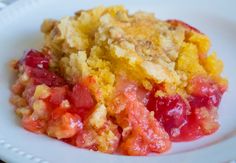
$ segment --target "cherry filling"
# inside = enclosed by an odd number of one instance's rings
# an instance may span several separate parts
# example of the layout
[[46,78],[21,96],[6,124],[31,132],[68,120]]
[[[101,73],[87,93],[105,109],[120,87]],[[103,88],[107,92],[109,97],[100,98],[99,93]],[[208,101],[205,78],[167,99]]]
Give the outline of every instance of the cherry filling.
[[155,118],[160,122],[171,137],[175,137],[175,136],[179,135],[180,130],[187,122],[187,112],[189,109],[186,103],[181,97],[181,96],[177,94],[175,95],[163,97],[157,96],[159,97],[153,97],[155,96],[150,97],[149,101],[147,105],[147,108],[155,113]]
[[[26,73],[32,81],[29,85],[24,91],[23,95],[27,100],[30,104],[31,99],[34,94],[36,86],[40,84],[44,84],[50,87],[49,89],[50,93],[48,97],[41,99],[46,104],[47,108],[40,114],[44,114],[44,118],[34,119],[30,116],[27,116],[22,119],[22,124],[24,128],[30,131],[38,133],[42,133],[47,132],[50,136],[55,137],[59,139],[64,138],[68,138],[74,136],[78,130],[81,126],[82,121],[86,118],[95,106],[95,102],[88,88],[80,83],[76,84],[72,87],[62,78],[54,72],[49,69],[49,57],[36,50],[30,50],[26,55],[24,59],[20,62],[22,65]],[[75,125],[80,125],[77,127],[72,127]]]
[[[117,115],[116,120],[120,127],[127,129],[127,124],[132,124],[133,129],[131,133],[123,138],[123,143],[121,143],[121,149],[131,155],[145,155],[149,152],[160,152],[164,151],[170,147],[170,143],[169,136],[172,141],[190,141],[215,132],[220,127],[217,121],[217,107],[219,106],[221,98],[226,89],[207,77],[202,76],[198,76],[190,80],[187,89],[188,97],[183,97],[179,94],[168,95],[164,94],[157,96],[156,91],[160,90],[165,91],[164,85],[159,84],[154,86],[152,91],[149,92],[143,88],[137,86],[132,82],[123,80],[117,85],[118,96],[115,101],[118,103],[116,108],[123,110]],[[40,118],[36,120],[30,116],[23,117],[22,122],[25,129],[38,133],[43,133],[47,132],[48,135],[58,138],[77,146],[97,150],[96,144],[84,145],[84,140],[94,139],[93,133],[83,128],[83,124],[94,108],[96,103],[89,90],[84,84],[78,83],[71,87],[67,84],[65,80],[49,69],[49,57],[35,50],[30,50],[21,62],[26,73],[33,82],[24,90],[23,95],[29,103],[34,93],[36,85],[40,84],[44,84],[50,87],[50,95],[44,99],[39,99],[46,103],[47,108],[44,112],[46,119]],[[155,119],[151,117],[149,111],[153,111]],[[159,140],[161,140],[164,147],[160,147]],[[116,141],[116,147],[119,140]]]
[[45,55],[38,51],[34,50],[30,50],[26,55],[24,59],[23,60],[23,64],[25,68],[26,73],[33,79],[34,83],[34,84],[38,85],[39,84],[45,84],[49,86],[61,86],[65,85],[65,83],[64,79],[59,76],[55,73],[51,71],[48,70],[49,66],[49,57]]
[[36,68],[47,69],[49,68],[49,57],[36,50],[32,50],[34,49],[31,50],[27,52],[25,57],[23,61],[24,64],[30,67]]
[[168,133],[172,141],[187,141],[194,140],[198,138],[215,132],[219,128],[219,124],[216,122],[217,116],[217,108],[219,104],[224,91],[222,91],[218,85],[211,80],[207,78],[203,77],[195,77],[190,83],[189,91],[190,95],[185,101],[180,95],[176,94],[175,95],[159,96],[155,97],[156,87],[149,96],[149,100],[147,104],[147,108],[155,113],[155,117],[162,125]]
[[191,107],[195,108],[204,107],[210,108],[214,106],[217,107],[219,106],[221,99],[222,96],[225,90],[222,90],[219,85],[216,84],[216,83],[209,79],[205,77],[196,77],[191,80],[190,85],[188,89],[192,96],[188,97],[190,98],[188,99],[191,106]]
[[80,115],[80,116],[83,120],[87,118],[87,117],[90,113],[92,111],[91,108],[93,108],[95,106],[95,102],[92,96],[87,87],[81,84],[76,84],[73,88],[72,92],[69,94],[69,98],[72,104],[73,104],[73,108],[71,110],[72,113],[76,113],[76,114]]
[[37,68],[27,67],[26,68],[26,72],[33,80],[35,85],[44,84],[48,85],[49,86],[61,86],[65,85],[65,83],[64,79],[59,76],[53,72],[46,69]]
[[51,95],[47,102],[49,102],[51,106],[56,107],[65,99],[69,100],[73,106],[72,108],[71,106],[70,112],[72,112],[78,114],[83,118],[85,118],[89,113],[91,110],[89,109],[95,107],[95,103],[87,87],[81,84],[75,84],[71,92],[65,81],[65,80],[58,75],[52,71],[48,70],[49,66],[49,57],[36,50],[30,50],[26,55],[22,62],[25,68],[26,73],[30,76],[29,77],[33,79],[35,85],[41,84],[45,84],[48,86],[53,87],[51,91]]

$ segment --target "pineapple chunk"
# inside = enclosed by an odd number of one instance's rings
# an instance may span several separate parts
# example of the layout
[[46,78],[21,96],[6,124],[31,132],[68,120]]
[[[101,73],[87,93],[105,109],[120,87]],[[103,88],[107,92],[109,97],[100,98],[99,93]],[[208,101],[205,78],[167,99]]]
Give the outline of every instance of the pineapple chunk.
[[32,117],[34,117],[36,119],[46,118],[47,116],[47,110],[45,102],[41,100],[36,100],[33,104],[33,112]]
[[106,106],[105,108],[104,104],[97,104],[97,105],[94,111],[91,115],[89,119],[89,124],[93,127],[97,129],[101,128],[103,126],[107,119],[106,120],[107,111]]
[[19,107],[18,109],[17,107],[15,111],[17,115],[21,118],[28,116],[32,113],[32,109],[31,111],[28,107]]
[[35,90],[34,97],[37,99],[45,99],[50,96],[50,89],[47,85],[43,84],[42,85],[38,85]]
[[116,149],[116,145],[115,145],[118,140],[119,140],[117,136],[110,130],[105,130],[107,131],[102,132],[102,134],[97,137],[98,145],[98,150],[104,152],[111,153]]

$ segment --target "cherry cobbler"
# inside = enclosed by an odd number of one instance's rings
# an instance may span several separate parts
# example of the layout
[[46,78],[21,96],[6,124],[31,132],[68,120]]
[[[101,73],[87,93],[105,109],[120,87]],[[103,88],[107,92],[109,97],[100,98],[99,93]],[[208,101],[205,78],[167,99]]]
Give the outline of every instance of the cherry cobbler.
[[45,19],[40,29],[44,34],[44,46],[39,50],[32,49],[27,51],[22,58],[10,64],[17,73],[17,79],[12,86],[12,95],[10,99],[15,108],[15,112],[19,116],[21,124],[26,130],[39,134],[43,134],[81,148],[108,153],[117,153],[127,155],[146,155],[150,153],[162,153],[170,149],[173,142],[191,141],[216,132],[220,126],[217,120],[217,112],[222,96],[227,89],[227,80],[222,77],[223,63],[217,57],[215,52],[208,54],[211,42],[207,36],[195,28],[179,20],[158,20],[152,13],[138,12],[131,14],[122,6],[100,7],[89,10],[82,10],[69,17],[65,17],[60,20]]

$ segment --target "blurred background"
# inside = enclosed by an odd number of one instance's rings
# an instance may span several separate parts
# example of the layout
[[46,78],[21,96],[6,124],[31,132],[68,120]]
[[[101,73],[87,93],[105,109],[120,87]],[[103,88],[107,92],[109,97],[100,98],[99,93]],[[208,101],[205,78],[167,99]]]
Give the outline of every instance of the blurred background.
[[17,0],[0,0],[0,10],[6,7],[10,4],[14,2],[15,1]]

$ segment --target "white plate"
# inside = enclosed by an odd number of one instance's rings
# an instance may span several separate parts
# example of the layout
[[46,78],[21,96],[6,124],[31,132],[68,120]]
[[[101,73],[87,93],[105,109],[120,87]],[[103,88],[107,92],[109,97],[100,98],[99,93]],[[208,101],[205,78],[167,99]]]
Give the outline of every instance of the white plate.
[[[210,1],[200,0],[196,1],[184,0],[158,0],[152,1],[142,0],[132,1],[118,0],[114,1],[102,0],[92,0],[88,1],[84,0],[21,0],[11,6],[0,12],[0,91],[0,157],[8,162],[25,163],[45,163],[49,162],[56,163],[96,162],[119,163],[121,162],[138,163],[150,162],[148,163],[165,162],[229,162],[236,159],[236,125],[235,121],[236,111],[236,106],[234,100],[236,96],[236,80],[235,76],[236,64],[236,15],[236,0],[219,1],[221,0]],[[12,80],[12,76],[7,66],[8,61],[13,58],[22,56],[23,51],[30,48],[39,48],[42,44],[43,38],[39,30],[40,25],[44,18],[58,18],[68,15],[72,15],[76,10],[89,8],[101,5],[107,6],[112,4],[124,4],[130,11],[141,10],[155,12],[158,17],[163,19],[174,18],[183,20],[198,28],[212,38],[212,49],[218,52],[219,57],[225,62],[225,70],[224,75],[228,77],[229,81],[229,90],[224,97],[219,112],[219,116],[221,124],[221,128],[217,133],[193,142],[173,144],[173,148],[169,153],[159,156],[137,157],[132,157],[102,154],[97,152],[92,152],[85,150],[76,148],[66,144],[41,135],[37,135],[26,131],[20,127],[13,112],[12,106],[9,104],[8,99],[10,94],[9,87]]]

